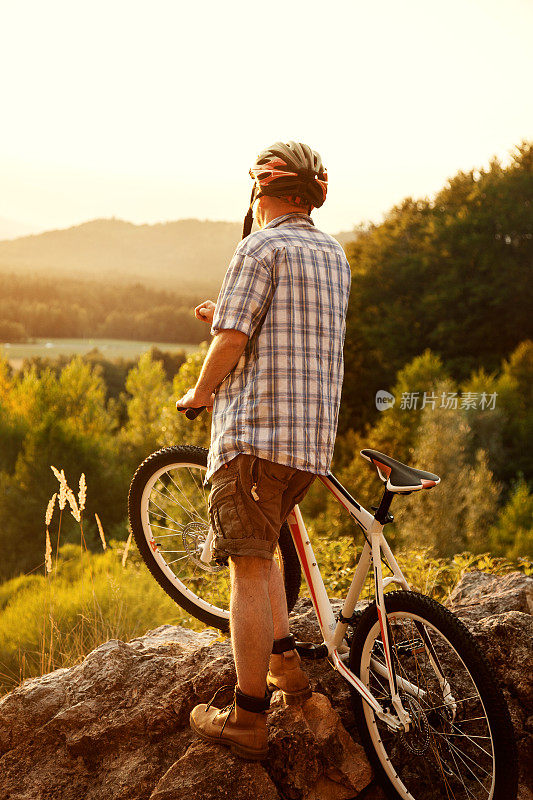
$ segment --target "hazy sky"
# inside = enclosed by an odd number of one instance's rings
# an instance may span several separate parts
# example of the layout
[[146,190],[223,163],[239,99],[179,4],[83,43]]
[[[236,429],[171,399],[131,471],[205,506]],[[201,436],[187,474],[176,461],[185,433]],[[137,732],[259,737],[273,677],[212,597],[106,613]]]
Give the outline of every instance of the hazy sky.
[[42,227],[66,227],[92,218],[115,216],[141,223],[190,217],[236,220],[244,216],[252,184],[246,172],[257,152],[278,139],[303,141],[320,151],[329,172],[330,188],[326,205],[314,213],[317,223],[332,233],[368,219],[379,221],[383,212],[404,197],[432,195],[455,171],[484,165],[493,154],[504,156],[516,143],[533,136],[533,2],[529,0],[334,0],[330,2],[207,0],[196,2],[177,0],[21,0],[3,1],[0,25],[0,216]]

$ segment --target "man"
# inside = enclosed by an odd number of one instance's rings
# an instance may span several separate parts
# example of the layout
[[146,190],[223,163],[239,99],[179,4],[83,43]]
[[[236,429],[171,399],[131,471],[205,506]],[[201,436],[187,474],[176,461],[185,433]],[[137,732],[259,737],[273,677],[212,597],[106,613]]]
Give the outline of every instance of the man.
[[[302,500],[317,475],[329,472],[335,440],[343,375],[343,345],[351,274],[344,252],[336,240],[316,229],[309,214],[325,202],[328,177],[319,155],[305,144],[292,142],[275,144],[260,154],[250,172],[255,182],[242,237],[224,279],[216,306],[209,300],[194,309],[198,318],[210,323],[214,337],[195,387],[176,403],[180,408],[205,406],[214,413],[206,479],[213,478],[209,504],[210,523],[214,533],[213,557],[221,563],[230,563],[231,590],[230,626],[237,677],[233,704],[222,710],[210,704],[196,706],[191,713],[191,727],[204,739],[229,745],[234,752],[246,758],[265,758],[267,751],[266,711],[269,704],[269,690],[281,689],[286,703],[301,703],[312,693],[290,633],[283,578],[273,556],[281,526],[294,506]],[[250,235],[255,201],[259,231]]]

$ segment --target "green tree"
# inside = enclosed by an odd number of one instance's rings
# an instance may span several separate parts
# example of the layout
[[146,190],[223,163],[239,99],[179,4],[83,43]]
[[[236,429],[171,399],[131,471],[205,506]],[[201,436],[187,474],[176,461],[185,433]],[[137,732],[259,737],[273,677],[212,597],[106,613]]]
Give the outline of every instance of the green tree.
[[[492,474],[488,466],[486,453],[480,449],[476,452],[472,462],[470,440],[471,432],[464,410],[439,407],[433,409],[428,407],[423,413],[417,433],[415,447],[418,465],[422,468],[435,473],[441,478],[440,484],[433,488],[413,493],[395,504],[401,528],[402,541],[404,545],[430,547],[436,556],[449,556],[465,550],[480,552],[486,550],[488,545],[487,532],[489,524],[495,520],[500,487],[493,481]],[[448,392],[450,384],[444,382],[438,385],[438,393]]]
[[504,362],[501,374],[497,383],[497,403],[505,415],[505,422],[502,433],[504,460],[500,471],[503,479],[508,483],[519,473],[523,473],[528,480],[533,479],[533,449],[530,445],[533,441],[533,341],[527,340],[519,345]]
[[152,360],[150,352],[144,354],[139,358],[138,365],[129,372],[126,382],[126,390],[130,396],[127,402],[127,410],[128,418],[123,434],[123,440],[126,445],[133,449],[132,455],[135,454],[138,458],[143,459],[160,446],[162,439],[162,416],[164,407],[169,404],[170,394],[170,387],[165,377],[165,373],[161,362]]
[[529,277],[533,267],[533,239],[531,207],[533,192],[533,143],[525,143],[516,149],[509,167],[503,168],[495,159],[487,170],[458,173],[432,201],[407,199],[391,210],[381,224],[357,229],[354,241],[346,246],[353,274],[347,322],[343,407],[339,420],[340,433],[376,419],[371,402],[377,388],[388,388],[399,368],[428,347],[442,358],[454,379],[464,381],[473,369],[497,370],[500,361],[533,330],[530,309],[533,304],[533,285]]
[[196,384],[208,349],[208,342],[203,342],[195,353],[191,354],[182,365],[173,380],[172,397],[163,409],[162,424],[162,433],[164,445],[178,445],[189,444],[209,448],[211,427],[211,413],[204,411],[193,421],[188,420],[184,414],[177,411],[174,403]]
[[498,362],[514,348],[531,328],[531,308],[533,296],[529,275],[533,266],[533,248],[531,202],[533,191],[533,143],[524,143],[515,150],[510,165],[504,169],[495,158],[488,169],[480,172],[460,173],[436,197],[433,208],[434,229],[433,246],[436,257],[433,268],[432,292],[424,303],[423,312],[432,322],[429,344],[455,365],[457,372],[465,376],[480,363],[489,369],[498,368]]
[[497,521],[489,530],[490,549],[493,554],[504,556],[511,559],[533,556],[533,495],[522,475],[515,483],[507,502],[500,511]]

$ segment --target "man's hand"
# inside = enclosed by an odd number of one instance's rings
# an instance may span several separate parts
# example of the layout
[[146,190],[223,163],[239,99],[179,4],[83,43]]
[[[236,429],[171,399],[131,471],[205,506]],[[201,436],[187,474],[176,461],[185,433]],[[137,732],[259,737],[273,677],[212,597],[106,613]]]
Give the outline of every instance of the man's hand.
[[197,391],[196,388],[190,388],[183,397],[176,401],[176,407],[181,413],[185,413],[187,408],[197,408],[205,406],[208,412],[212,412],[215,395],[212,393],[208,394]]
[[194,309],[196,318],[202,321],[211,325],[212,323],[215,308],[216,304],[210,300],[206,300]]
[[205,406],[211,413],[215,397],[214,393],[235,366],[244,351],[249,336],[238,330],[226,329],[217,332],[212,341],[201,370],[200,375],[194,388],[189,389],[187,393],[177,401],[176,406],[184,407],[183,414],[188,407],[196,408]]

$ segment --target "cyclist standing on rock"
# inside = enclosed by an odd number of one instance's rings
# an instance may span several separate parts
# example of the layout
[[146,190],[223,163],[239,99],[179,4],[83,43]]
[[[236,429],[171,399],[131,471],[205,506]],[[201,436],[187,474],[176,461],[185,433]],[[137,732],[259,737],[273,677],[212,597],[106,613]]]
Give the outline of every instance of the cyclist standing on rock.
[[[195,309],[196,317],[209,323],[214,337],[195,387],[176,402],[181,409],[205,406],[213,412],[206,480],[213,479],[208,511],[213,532],[213,558],[219,563],[229,563],[231,580],[230,627],[237,677],[233,703],[222,710],[209,703],[196,706],[191,713],[191,728],[205,740],[230,746],[233,752],[246,758],[261,759],[268,753],[266,715],[272,690],[281,689],[286,703],[300,703],[312,695],[290,632],[283,577],[273,557],[281,526],[294,506],[303,499],[316,476],[328,473],[333,455],[344,370],[343,351],[351,273],[344,251],[336,240],[316,228],[309,214],[325,202],[328,176],[319,154],[302,142],[275,143],[260,154],[250,172],[254,185],[242,237],[224,279],[216,305],[208,300]],[[251,234],[254,202],[259,230]]]

